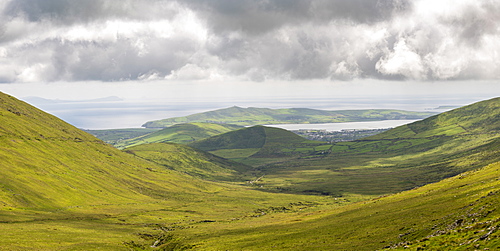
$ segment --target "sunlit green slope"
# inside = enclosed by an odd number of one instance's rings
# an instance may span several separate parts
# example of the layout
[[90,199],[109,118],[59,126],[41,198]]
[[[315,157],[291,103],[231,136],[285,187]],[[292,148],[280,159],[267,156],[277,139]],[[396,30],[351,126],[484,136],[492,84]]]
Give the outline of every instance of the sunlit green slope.
[[244,165],[240,163],[221,158],[212,154],[189,147],[184,145],[171,143],[154,143],[150,144],[144,144],[127,148],[125,152],[130,153],[161,165],[169,169],[205,179],[221,181],[243,181],[249,179],[244,177],[244,173],[251,171],[252,167]]
[[364,110],[347,110],[329,111],[304,108],[277,109],[261,108],[253,108],[255,107],[243,108],[234,106],[233,107],[186,116],[146,122],[142,127],[151,128],[162,128],[173,124],[197,122],[211,122],[233,124],[246,126],[251,125],[277,124],[300,123],[331,123],[361,121],[370,121],[396,119],[421,119],[432,115],[435,113],[425,112],[418,112],[395,110],[376,109]]
[[141,144],[167,142],[186,144],[195,141],[242,128],[241,126],[226,124],[202,123],[187,123],[185,124],[178,124],[144,135],[134,138],[116,142],[114,146],[121,149]]

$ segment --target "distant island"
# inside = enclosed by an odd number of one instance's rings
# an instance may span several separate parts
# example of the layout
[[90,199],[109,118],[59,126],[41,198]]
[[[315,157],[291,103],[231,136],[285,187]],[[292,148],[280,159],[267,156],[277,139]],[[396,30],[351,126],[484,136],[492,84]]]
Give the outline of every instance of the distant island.
[[164,128],[175,124],[199,122],[212,123],[232,124],[243,126],[273,124],[304,124],[327,123],[354,122],[388,120],[409,120],[422,119],[437,114],[434,112],[423,112],[383,109],[347,110],[336,110],[332,111],[303,108],[275,109],[248,107],[250,108],[233,107],[195,114],[183,117],[177,117],[147,122],[141,127],[150,128]]

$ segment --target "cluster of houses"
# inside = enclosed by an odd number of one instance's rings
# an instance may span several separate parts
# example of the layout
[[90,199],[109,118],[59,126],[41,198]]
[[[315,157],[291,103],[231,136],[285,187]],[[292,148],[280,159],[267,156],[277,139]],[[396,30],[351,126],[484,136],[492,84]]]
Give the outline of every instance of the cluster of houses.
[[344,129],[340,131],[328,131],[324,129],[306,129],[294,130],[293,132],[297,134],[310,140],[324,141],[329,142],[334,142],[351,141],[359,139],[377,134],[385,131],[391,128],[385,128],[383,129]]

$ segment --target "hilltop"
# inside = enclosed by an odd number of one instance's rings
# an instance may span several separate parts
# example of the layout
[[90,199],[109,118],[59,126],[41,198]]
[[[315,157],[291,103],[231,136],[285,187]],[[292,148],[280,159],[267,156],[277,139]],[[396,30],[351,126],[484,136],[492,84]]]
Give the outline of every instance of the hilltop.
[[345,110],[331,111],[302,108],[279,109],[259,108],[250,107],[244,108],[233,106],[233,107],[186,116],[146,122],[142,127],[151,128],[163,128],[174,124],[198,122],[221,123],[232,124],[244,126],[254,125],[277,124],[326,123],[349,122],[368,121],[410,119],[420,119],[436,114],[431,112],[419,112],[396,110],[379,109],[359,110]]

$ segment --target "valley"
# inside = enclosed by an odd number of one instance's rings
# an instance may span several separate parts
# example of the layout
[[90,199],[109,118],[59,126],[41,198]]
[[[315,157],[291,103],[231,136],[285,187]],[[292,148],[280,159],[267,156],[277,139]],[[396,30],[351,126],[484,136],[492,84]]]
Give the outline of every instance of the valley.
[[327,250],[380,250],[384,249],[447,250],[493,249],[498,247],[500,216],[498,212],[500,128],[500,98],[487,100],[439,114],[367,137],[346,142],[329,142],[309,140],[286,130],[259,125],[246,127],[203,123],[182,123],[159,130],[143,131],[121,131],[122,135],[108,135],[110,140],[126,142],[117,149],[87,133],[8,95],[0,93],[0,164],[2,171],[0,190],[0,250]]

